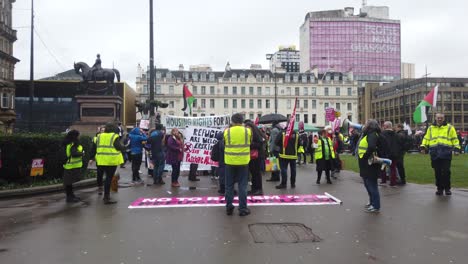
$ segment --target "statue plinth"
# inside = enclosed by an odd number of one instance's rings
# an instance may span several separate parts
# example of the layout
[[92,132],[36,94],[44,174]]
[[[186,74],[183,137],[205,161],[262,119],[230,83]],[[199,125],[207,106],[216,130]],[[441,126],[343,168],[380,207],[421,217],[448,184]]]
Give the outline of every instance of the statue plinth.
[[88,95],[77,95],[75,97],[79,107],[79,120],[72,125],[72,129],[77,129],[83,134],[90,134],[94,135],[97,131],[97,127],[104,125],[108,122],[120,122],[122,115],[122,109],[123,99],[119,96]]

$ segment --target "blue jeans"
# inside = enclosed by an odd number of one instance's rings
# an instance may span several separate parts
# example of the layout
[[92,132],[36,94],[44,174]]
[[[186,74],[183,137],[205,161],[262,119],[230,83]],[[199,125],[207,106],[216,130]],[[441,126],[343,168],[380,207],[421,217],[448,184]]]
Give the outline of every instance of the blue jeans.
[[162,153],[160,154],[159,154],[155,157],[153,157],[153,162],[154,166],[153,171],[153,177],[154,183],[158,183],[158,182],[162,181],[162,175],[164,171],[165,163],[165,158],[163,153]]
[[238,184],[239,192],[238,190],[239,198],[239,211],[243,211],[247,209],[247,193],[248,169],[248,164],[244,165],[229,165],[225,164],[225,178],[226,190],[225,194],[226,204],[226,208],[233,208],[234,188],[234,179],[236,176],[238,180]]
[[291,184],[295,184],[296,180],[296,160],[294,159],[288,159],[280,158],[279,161],[280,161],[281,179],[281,185],[286,185],[287,183],[287,173],[288,165],[290,166],[291,174]]
[[380,209],[380,197],[378,187],[378,182],[377,184],[378,179],[375,177],[363,177],[365,187],[368,193],[369,197],[370,204],[376,209]]

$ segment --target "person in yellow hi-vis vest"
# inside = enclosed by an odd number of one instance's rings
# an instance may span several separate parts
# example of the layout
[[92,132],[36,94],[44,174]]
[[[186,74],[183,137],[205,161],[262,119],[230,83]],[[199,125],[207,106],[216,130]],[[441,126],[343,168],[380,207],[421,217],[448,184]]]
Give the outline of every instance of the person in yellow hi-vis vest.
[[66,194],[66,203],[75,203],[80,201],[80,199],[74,195],[73,188],[73,183],[79,181],[81,173],[81,169],[83,165],[83,160],[82,162],[84,152],[82,145],[79,144],[79,137],[80,133],[76,130],[70,130],[67,134],[63,142],[63,146],[65,147],[65,151],[67,159],[63,166],[64,170],[63,176],[63,180]]
[[333,168],[333,161],[335,157],[335,153],[332,140],[327,136],[328,131],[324,129],[320,131],[320,136],[317,142],[317,148],[314,153],[315,158],[316,162],[316,167],[317,175],[316,184],[320,184],[322,173],[324,170],[325,172],[327,184],[332,184],[331,177],[331,171]]
[[444,190],[446,195],[451,195],[451,184],[450,180],[451,172],[450,170],[452,157],[452,153],[455,149],[456,156],[459,153],[460,147],[455,128],[451,125],[446,123],[444,119],[444,114],[440,113],[437,113],[435,123],[428,128],[422,142],[421,147],[423,153],[429,152],[431,159],[431,165],[435,172],[436,184],[437,188],[436,195],[442,195]]
[[236,177],[238,181],[239,195],[239,215],[244,216],[249,215],[250,211],[247,207],[247,185],[249,169],[250,155],[250,147],[252,139],[252,133],[250,129],[243,126],[244,117],[239,112],[231,116],[231,126],[224,131],[223,136],[225,147],[224,151],[225,173],[225,187],[226,211],[227,215],[232,215],[234,208],[233,204],[234,192],[234,178]]
[[296,178],[296,161],[298,156],[297,153],[299,140],[299,136],[296,131],[292,131],[286,147],[284,145],[285,138],[286,134],[285,130],[281,135],[277,137],[276,144],[280,148],[279,157],[281,177],[281,183],[274,188],[279,189],[285,189],[287,186],[287,182],[288,174],[287,176],[288,165],[290,168],[291,174],[291,178],[290,180],[291,184],[291,188],[295,188]]
[[113,204],[117,201],[110,199],[110,188],[112,179],[116,171],[117,167],[124,162],[122,154],[126,147],[122,145],[119,139],[118,128],[115,124],[111,123],[105,124],[105,131],[97,136],[96,143],[96,151],[95,158],[97,167],[103,170],[106,176],[104,186],[104,195],[103,199],[105,204]]

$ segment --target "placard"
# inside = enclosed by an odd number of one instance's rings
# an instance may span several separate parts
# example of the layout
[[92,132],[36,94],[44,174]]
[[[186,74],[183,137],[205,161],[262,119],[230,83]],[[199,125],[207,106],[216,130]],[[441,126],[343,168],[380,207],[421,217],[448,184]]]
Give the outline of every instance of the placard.
[[43,174],[44,168],[43,170],[44,164],[44,159],[34,159],[32,160],[31,171],[30,176],[34,177],[38,176],[42,176]]

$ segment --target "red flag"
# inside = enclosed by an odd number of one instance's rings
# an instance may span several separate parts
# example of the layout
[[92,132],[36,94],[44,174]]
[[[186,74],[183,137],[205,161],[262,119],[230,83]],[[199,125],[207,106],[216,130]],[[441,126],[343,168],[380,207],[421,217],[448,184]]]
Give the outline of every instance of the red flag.
[[258,126],[259,124],[259,117],[257,116],[254,122],[255,126]]
[[292,133],[294,129],[295,118],[296,114],[296,108],[298,99],[296,98],[295,100],[293,112],[291,117],[290,118],[283,144],[283,147],[286,148],[288,144],[288,142]]

